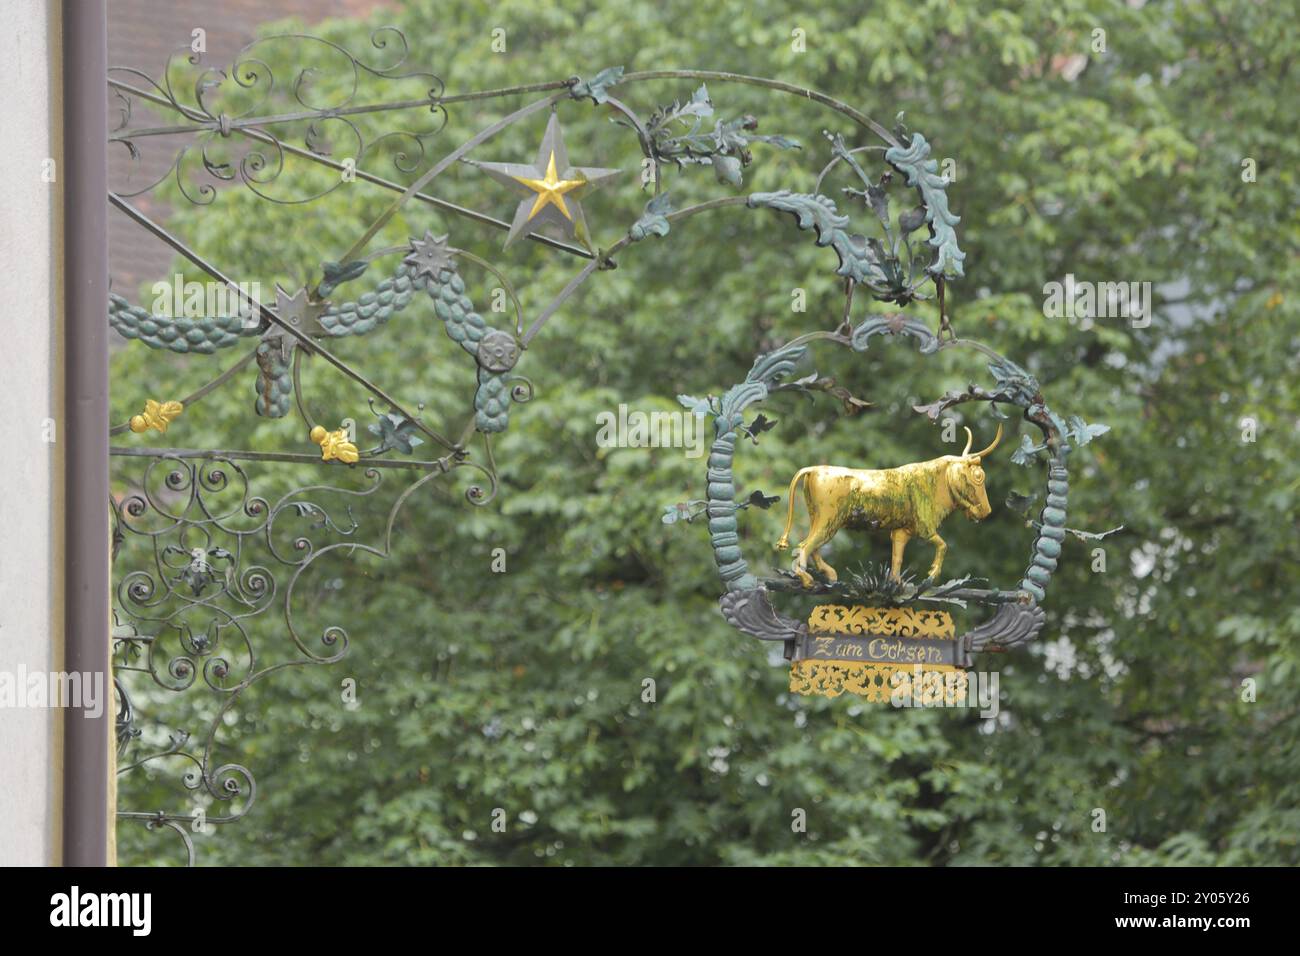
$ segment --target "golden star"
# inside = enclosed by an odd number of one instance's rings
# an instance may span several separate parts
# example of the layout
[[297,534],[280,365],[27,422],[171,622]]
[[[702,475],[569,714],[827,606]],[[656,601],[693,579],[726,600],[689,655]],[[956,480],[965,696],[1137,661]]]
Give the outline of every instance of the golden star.
[[570,164],[556,112],[552,112],[534,162],[529,164],[464,160],[524,197],[518,202],[505,242],[506,248],[522,236],[535,235],[540,227],[554,226],[565,235],[579,237],[585,246],[589,244],[583,204],[588,193],[618,173],[617,169],[577,166]]
[[586,180],[562,180],[558,178],[555,154],[553,149],[550,154],[545,176],[541,179],[513,176],[517,181],[538,193],[527,219],[531,220],[548,205],[554,205],[567,219],[572,220],[572,216],[569,212],[564,200],[564,194],[584,184]]

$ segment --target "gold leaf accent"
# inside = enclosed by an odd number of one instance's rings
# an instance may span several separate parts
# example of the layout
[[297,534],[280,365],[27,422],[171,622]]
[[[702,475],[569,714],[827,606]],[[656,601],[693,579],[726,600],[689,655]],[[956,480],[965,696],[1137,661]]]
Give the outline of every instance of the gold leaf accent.
[[170,401],[162,402],[152,399],[147,399],[142,413],[131,417],[128,424],[131,431],[135,433],[142,433],[147,430],[154,429],[161,433],[165,433],[170,422],[177,418],[184,411],[184,404],[178,401]]
[[326,430],[323,426],[318,425],[312,428],[309,436],[312,441],[321,446],[322,452],[322,461],[338,460],[350,464],[359,461],[359,452],[355,445],[347,440],[348,435],[347,430],[343,428],[333,431]]
[[856,605],[851,607],[827,604],[813,608],[808,619],[810,632],[855,635],[868,634],[909,638],[955,639],[956,634],[953,619],[948,612],[936,609],[906,607],[878,608]]
[[[968,676],[967,671],[946,665],[933,665],[918,671],[913,667],[888,664],[846,661],[802,660],[791,663],[789,690],[797,695],[834,698],[848,692],[863,697],[869,702],[887,703],[896,694],[911,699],[913,695],[912,680],[920,678],[919,700],[923,706],[956,705],[967,698]],[[895,679],[894,674],[904,675]]]

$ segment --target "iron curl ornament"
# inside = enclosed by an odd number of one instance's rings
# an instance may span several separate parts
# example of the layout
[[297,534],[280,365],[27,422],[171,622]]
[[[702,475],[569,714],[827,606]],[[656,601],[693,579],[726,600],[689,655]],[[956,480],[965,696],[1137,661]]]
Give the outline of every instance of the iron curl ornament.
[[[253,768],[224,756],[217,739],[248,688],[287,668],[330,665],[344,659],[353,638],[341,621],[307,634],[300,623],[306,579],[325,556],[388,558],[399,511],[427,484],[467,468],[478,475],[464,495],[476,506],[492,502],[500,484],[492,443],[535,389],[520,373],[532,341],[578,289],[640,243],[675,239],[684,220],[725,210],[787,215],[834,254],[846,294],[837,327],[812,331],[757,359],[746,379],[719,396],[685,401],[715,422],[702,510],[723,587],[722,616],[745,635],[782,643],[803,692],[880,694],[880,674],[854,665],[881,662],[852,656],[866,634],[913,643],[904,649],[958,672],[981,650],[1019,646],[1043,627],[1042,603],[1064,539],[1069,451],[1105,429],[1056,415],[1025,368],[953,333],[945,304],[945,286],[965,274],[954,214],[928,140],[898,119],[890,130],[842,100],[779,80],[708,70],[625,71],[619,67],[494,90],[447,91],[440,78],[409,66],[410,44],[387,26],[372,33],[367,57],[355,56],[334,42],[301,34],[264,37],[245,47],[226,69],[209,69],[189,50],[172,57],[157,80],[136,69],[113,68],[107,81],[120,115],[110,139],[136,160],[143,145],[181,140],[162,176],[112,189],[110,206],[159,239],[232,296],[224,305],[176,315],[114,293],[105,307],[109,326],[138,345],[199,360],[228,351],[243,354],[193,393],[141,396],[140,412],[110,430],[113,436],[183,435],[195,405],[248,372],[251,413],[293,435],[286,450],[115,445],[127,489],[110,505],[123,561],[116,587],[114,636],[121,774],[178,764],[182,789],[208,803],[205,823],[226,824],[250,812],[257,790]],[[755,573],[742,554],[738,516],[767,497],[736,501],[732,464],[738,440],[765,430],[749,411],[783,391],[827,392],[850,404],[858,400],[828,378],[792,376],[815,343],[864,354],[877,337],[912,340],[923,355],[968,348],[984,357],[993,381],[918,408],[931,418],[966,401],[1015,406],[1043,438],[1016,451],[1023,461],[1047,460],[1047,497],[1023,580],[1003,590],[883,577],[857,587]],[[305,266],[310,279],[263,302],[132,200],[168,182],[202,213],[239,187],[268,202],[297,207],[334,193],[347,180],[383,191],[392,198],[343,251]],[[403,322],[417,333],[436,329],[475,374],[463,421],[445,424],[354,368],[345,351],[355,336],[392,336]],[[602,232],[601,197],[637,184],[615,168],[570,163],[560,113],[593,107],[609,112],[615,134],[635,139],[650,194],[639,217]],[[583,263],[559,292],[529,315],[501,265],[467,251],[461,228],[488,228]],[[828,111],[834,122],[806,141],[764,131],[758,118],[715,106],[715,91],[735,84],[787,96]],[[819,154],[826,162],[795,189],[744,193],[747,170],[766,153]],[[364,428],[330,396],[316,407],[303,392],[304,363],[320,362],[364,390],[371,419]],[[436,157],[430,153],[452,109],[518,96],[535,96]],[[195,694],[209,701],[203,729],[145,733],[143,712]],[[197,810],[122,808],[120,818],[178,834],[192,863]],[[797,592],[878,598],[882,609],[823,604],[807,622],[780,613],[773,597]],[[349,505],[375,498],[386,474],[413,476],[394,493],[383,530],[367,535]],[[283,465],[326,470],[324,478],[271,496],[252,491],[255,470]],[[482,147],[507,128],[536,124],[538,153],[510,160]],[[492,211],[454,204],[435,191],[445,175],[477,176]],[[920,606],[931,599],[992,606],[993,616],[957,637],[946,612]],[[374,239],[395,216],[427,211],[442,217],[395,246],[374,249]],[[721,195],[684,207],[675,203],[668,180],[709,170]],[[470,274],[486,276],[507,295],[504,320],[476,306]],[[855,315],[855,297],[901,310],[928,300],[938,304],[939,329],[901,311]],[[644,114],[628,103],[630,92],[666,84],[676,91]],[[291,657],[268,662],[258,642],[259,627],[287,637]],[[134,126],[137,106],[172,114],[173,125]],[[821,189],[833,169],[855,178],[835,199]],[[387,170],[370,161],[385,152],[393,159]],[[820,659],[828,645],[850,657]],[[908,198],[899,215],[890,206],[899,194]]]
[[[370,34],[371,55],[363,59],[329,40],[305,34],[284,34],[260,38],[242,47],[226,70],[204,66],[202,54],[186,46],[171,54],[158,79],[130,66],[109,68],[109,83],[118,115],[109,142],[126,150],[132,172],[141,165],[142,145],[180,135],[193,138],[174,153],[162,174],[144,182],[124,182],[113,191],[127,198],[148,193],[167,180],[173,180],[182,196],[196,206],[214,203],[223,185],[239,183],[265,201],[292,205],[309,203],[345,186],[341,177],[297,194],[283,189],[279,181],[298,159],[344,169],[343,156],[361,168],[372,153],[390,152],[393,173],[410,173],[425,163],[428,142],[440,132],[446,120],[441,79],[431,72],[408,69],[409,44],[402,31],[383,26]],[[372,132],[363,121],[374,114],[414,110],[430,114],[418,125]],[[132,128],[137,102],[165,109],[181,120],[179,124]],[[420,95],[385,102],[357,102],[373,83]],[[288,76],[278,75],[272,60],[292,58]]]

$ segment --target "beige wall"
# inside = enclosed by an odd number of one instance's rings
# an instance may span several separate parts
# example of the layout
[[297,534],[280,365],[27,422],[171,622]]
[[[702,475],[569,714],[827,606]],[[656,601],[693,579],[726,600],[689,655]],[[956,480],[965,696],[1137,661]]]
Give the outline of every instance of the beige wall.
[[[61,667],[61,593],[57,584],[62,527],[58,516],[62,466],[62,383],[56,376],[56,338],[62,278],[59,264],[62,168],[55,168],[55,183],[42,181],[42,162],[59,154],[59,18],[56,0],[4,0],[5,25],[0,32],[0,63],[5,63],[5,93],[0,98],[0,130],[5,131],[0,153],[0,266],[5,298],[0,320],[0,404],[6,425],[0,480],[0,671],[52,671]],[[58,753],[60,710],[0,708],[0,865],[41,865],[56,862],[59,791]],[[48,442],[46,419],[55,420],[54,443]]]

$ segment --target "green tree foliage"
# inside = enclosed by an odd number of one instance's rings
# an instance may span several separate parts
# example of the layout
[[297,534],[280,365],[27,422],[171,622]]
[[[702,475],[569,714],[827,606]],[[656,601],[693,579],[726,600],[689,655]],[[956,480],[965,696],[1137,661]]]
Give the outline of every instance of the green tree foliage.
[[[662,525],[664,505],[704,496],[703,462],[672,449],[599,449],[596,415],[619,407],[674,410],[676,394],[715,394],[743,378],[755,354],[811,328],[833,328],[844,302],[833,255],[777,213],[731,208],[695,217],[625,251],[556,314],[519,365],[538,387],[494,447],[502,488],[487,507],[466,504],[467,471],[434,481],[404,505],[391,559],[331,560],[301,586],[295,612],[309,641],[333,621],[348,627],[352,651],[340,665],[286,670],[250,690],[220,734],[220,758],[245,763],[258,775],[258,802],[246,820],[198,839],[201,862],[236,864],[1297,864],[1300,817],[1297,534],[1297,152],[1294,18],[1252,0],[1121,4],[1091,0],[1030,0],[1007,9],[985,2],[746,4],[449,3],[420,0],[392,17],[451,94],[600,71],[698,67],[769,76],[828,92],[890,125],[897,110],[957,167],[951,196],[966,257],[966,278],[949,285],[953,326],[1029,367],[1059,411],[1110,424],[1112,432],[1072,455],[1071,527],[1127,530],[1102,542],[1069,541],[1046,604],[1048,623],[1035,646],[978,662],[1000,675],[999,717],[791,697],[785,662],[724,624],[703,523]],[[904,343],[882,342],[860,358],[817,352],[816,365],[875,405],[849,418],[833,398],[780,397],[762,409],[780,424],[738,452],[739,493],[782,494],[781,507],[743,515],[744,545],[752,563],[766,562],[784,516],[785,485],[798,466],[823,461],[879,467],[951,452],[911,405],[988,376],[968,355],[925,360]],[[391,196],[358,182],[309,207],[275,207],[235,188],[204,209],[178,204],[173,225],[235,277],[299,284],[344,250]],[[451,432],[468,408],[473,369],[423,302],[373,336],[336,343],[338,354]],[[841,117],[800,98],[719,82],[708,89],[721,118],[754,113],[763,132],[799,138],[802,151],[757,146],[741,190],[809,189],[829,154],[822,129],[857,137]],[[977,528],[951,517],[947,571],[1018,581],[1033,535],[1002,498],[1039,489],[1041,474],[1009,462],[1019,422],[987,465],[994,517]],[[372,241],[375,250],[431,229],[502,266],[532,319],[583,263],[529,242],[501,254],[498,231],[412,204]],[[595,244],[608,247],[643,210],[637,143],[604,106],[560,104],[571,160],[631,171],[586,201]],[[164,441],[189,446],[309,450],[300,420],[253,417],[251,384],[239,378],[185,413]],[[1072,273],[1080,280],[1152,282],[1156,300],[1149,328],[1099,318],[1091,328],[1043,314],[1044,285]],[[142,388],[177,396],[223,367],[221,358],[173,359],[132,344],[114,356],[116,421],[136,411]],[[362,392],[313,359],[303,383],[318,418],[369,420]],[[438,196],[509,219],[517,198],[466,166],[434,181]],[[528,98],[455,103],[425,165]],[[123,808],[186,807],[175,766],[123,778]],[[544,122],[515,125],[473,154],[483,160],[531,160]],[[702,167],[666,171],[676,206],[735,192]],[[690,80],[615,87],[642,115],[695,92]],[[165,839],[131,822],[120,828],[125,862],[171,860]],[[367,541],[380,534],[398,479],[386,475],[383,493],[351,505]],[[150,715],[180,727],[204,712],[185,695],[149,695]],[[258,493],[320,478],[314,469],[257,464]],[[281,618],[268,614],[254,633],[268,659],[294,659]],[[845,534],[834,544],[839,566],[886,556],[882,542]],[[372,24],[333,22],[325,35],[360,52]],[[485,311],[495,278],[465,265],[474,301]],[[995,426],[982,407],[964,407],[979,441]],[[356,680],[359,708],[341,705],[342,679]],[[808,312],[791,311],[793,288],[807,290]],[[494,548],[506,550],[506,572],[491,571]],[[493,29],[505,29],[506,52],[492,52]],[[371,171],[410,182],[377,158]]]

